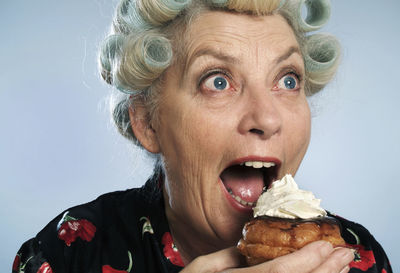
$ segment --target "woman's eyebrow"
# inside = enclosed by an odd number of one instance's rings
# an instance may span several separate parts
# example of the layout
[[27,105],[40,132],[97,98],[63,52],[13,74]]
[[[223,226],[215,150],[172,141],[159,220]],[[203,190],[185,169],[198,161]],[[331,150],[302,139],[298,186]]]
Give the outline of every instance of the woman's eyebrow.
[[203,48],[194,53],[193,55],[189,57],[185,65],[185,70],[198,58],[204,56],[210,56],[212,57],[228,63],[236,64],[240,64],[240,60],[237,58],[231,55],[229,55],[225,53],[220,50],[216,50],[212,48]]
[[278,64],[283,61],[287,59],[292,55],[295,53],[297,53],[301,56],[302,55],[300,50],[299,47],[295,46],[290,46],[287,51],[283,54],[275,59],[275,64]]
[[[229,63],[236,64],[240,64],[240,60],[237,58],[233,56],[229,55],[225,53],[220,50],[216,50],[211,48],[204,48],[200,50],[199,50],[187,59],[187,61],[185,65],[185,70],[198,58],[202,56],[211,56],[222,61]],[[285,53],[275,59],[275,64],[277,64],[289,58],[292,54],[297,53],[301,56],[301,52],[298,46],[292,46],[288,48],[288,49]]]

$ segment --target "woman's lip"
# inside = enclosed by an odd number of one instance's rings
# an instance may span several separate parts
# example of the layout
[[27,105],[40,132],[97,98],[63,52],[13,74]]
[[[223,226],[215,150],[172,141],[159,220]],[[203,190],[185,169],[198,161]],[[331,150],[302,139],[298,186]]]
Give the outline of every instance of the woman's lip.
[[225,168],[225,169],[229,167],[234,165],[238,165],[248,161],[254,161],[269,162],[273,162],[279,168],[280,164],[281,166],[281,162],[278,158],[272,157],[268,157],[249,155],[251,156],[247,156],[239,158],[238,158],[230,162]]
[[253,212],[252,207],[246,206],[243,205],[236,201],[227,190],[223,183],[221,179],[219,179],[220,187],[221,187],[224,194],[229,203],[235,210],[241,212],[239,213],[244,213],[249,214]]

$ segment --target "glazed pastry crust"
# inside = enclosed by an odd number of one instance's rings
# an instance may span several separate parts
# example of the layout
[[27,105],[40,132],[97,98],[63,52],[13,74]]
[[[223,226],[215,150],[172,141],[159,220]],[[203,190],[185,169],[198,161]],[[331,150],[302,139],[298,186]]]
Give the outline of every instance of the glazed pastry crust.
[[334,246],[342,246],[346,244],[340,234],[340,227],[334,218],[326,217],[315,220],[290,220],[278,218],[266,217],[261,217],[246,223],[243,229],[243,237],[239,242],[237,246],[239,250],[246,258],[249,265],[253,265],[273,259],[277,257],[291,253],[314,241],[323,240],[330,242]]

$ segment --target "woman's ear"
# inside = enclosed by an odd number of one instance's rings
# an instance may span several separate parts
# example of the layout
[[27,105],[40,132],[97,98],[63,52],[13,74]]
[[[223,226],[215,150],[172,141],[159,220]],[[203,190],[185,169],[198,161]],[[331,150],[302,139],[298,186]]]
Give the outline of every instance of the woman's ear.
[[156,133],[149,123],[147,116],[147,112],[144,106],[136,105],[132,104],[129,108],[129,114],[131,126],[135,136],[137,139],[146,150],[152,153],[159,153],[160,149],[159,144]]

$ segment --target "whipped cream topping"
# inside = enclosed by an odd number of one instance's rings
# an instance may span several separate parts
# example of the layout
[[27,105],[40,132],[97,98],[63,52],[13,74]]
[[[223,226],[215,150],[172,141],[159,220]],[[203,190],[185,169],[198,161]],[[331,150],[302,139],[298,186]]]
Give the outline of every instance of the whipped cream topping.
[[287,174],[280,180],[274,181],[269,189],[260,196],[254,209],[254,217],[261,216],[266,216],[293,219],[299,218],[302,219],[307,219],[319,217],[323,217],[327,215],[326,211],[320,207],[320,199],[316,199],[312,192],[299,189],[298,186],[291,175]]

